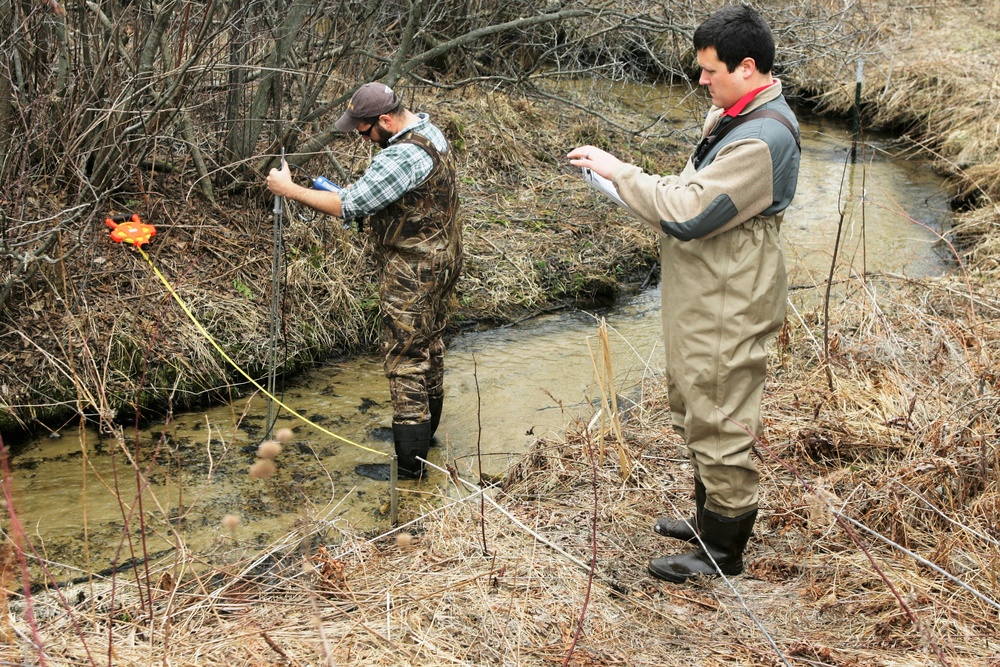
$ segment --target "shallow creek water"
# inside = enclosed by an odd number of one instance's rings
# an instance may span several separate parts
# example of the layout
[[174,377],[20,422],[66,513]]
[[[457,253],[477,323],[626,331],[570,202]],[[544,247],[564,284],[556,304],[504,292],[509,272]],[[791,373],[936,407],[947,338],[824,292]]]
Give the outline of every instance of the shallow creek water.
[[[43,437],[27,443],[12,461],[16,513],[39,552],[49,561],[58,581],[107,569],[143,552],[164,553],[181,546],[198,551],[217,545],[267,545],[301,519],[320,517],[364,530],[387,526],[388,487],[353,474],[354,465],[382,458],[325,435],[281,409],[275,428],[290,427],[295,434],[277,460],[278,472],[270,479],[251,479],[248,473],[266,418],[266,401],[258,395],[199,413],[178,415],[168,423],[125,432],[127,454],[94,431],[66,427],[55,438]],[[595,381],[591,351],[597,349],[598,316],[607,317],[616,392],[624,394],[662,367],[658,288],[653,288],[600,315],[579,311],[543,316],[513,327],[459,335],[449,342],[445,413],[430,460],[438,465],[451,464],[464,479],[477,480],[480,463],[485,474],[500,475],[539,437],[558,436],[572,420],[590,420],[600,393]],[[947,196],[939,179],[924,162],[892,159],[876,138],[849,168],[850,128],[842,122],[807,119],[803,122],[803,163],[796,200],[786,214],[784,230],[791,284],[798,287],[823,286],[830,268],[840,211],[844,210],[838,277],[874,270],[919,276],[943,273],[948,265],[935,251],[936,230],[948,222]],[[391,443],[376,436],[390,425],[391,407],[379,360],[365,357],[325,365],[292,380],[282,389],[282,402],[343,438],[381,452],[391,451]],[[423,483],[402,482],[400,495],[401,517],[435,504],[448,494],[448,477],[436,471]],[[142,494],[128,457],[135,456],[148,483]],[[224,515],[240,517],[237,527],[223,528]],[[804,299],[820,290],[800,289],[791,298]],[[147,528],[143,547],[136,530],[141,522]],[[126,520],[133,540],[124,539]],[[622,224],[635,224],[622,213]]]

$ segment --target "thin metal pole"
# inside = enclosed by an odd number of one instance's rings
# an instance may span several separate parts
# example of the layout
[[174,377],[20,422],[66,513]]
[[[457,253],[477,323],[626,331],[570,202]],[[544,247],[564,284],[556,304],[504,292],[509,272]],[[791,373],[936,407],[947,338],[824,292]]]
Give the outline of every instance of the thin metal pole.
[[851,151],[851,161],[855,160],[857,151],[857,147],[860,137],[860,109],[862,97],[863,60],[859,59],[857,63],[855,97],[853,108],[853,139]]
[[[282,283],[280,278],[281,268],[281,261],[283,202],[282,196],[275,196],[273,211],[274,216],[273,231],[272,272],[270,308],[270,334],[267,385],[268,394],[267,401],[267,414],[264,438],[269,438],[276,420],[276,408],[274,399],[276,388],[277,362],[277,352],[280,333],[280,307]],[[283,146],[281,152],[281,166],[284,165],[285,151]]]
[[398,523],[398,459],[397,455],[393,454],[390,459],[390,525],[395,527]]

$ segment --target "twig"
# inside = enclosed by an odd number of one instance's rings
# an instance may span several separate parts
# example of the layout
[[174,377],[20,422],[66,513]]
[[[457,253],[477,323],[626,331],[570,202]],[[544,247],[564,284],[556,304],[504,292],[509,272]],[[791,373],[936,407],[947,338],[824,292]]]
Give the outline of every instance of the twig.
[[590,538],[591,544],[591,558],[588,573],[587,584],[585,596],[572,642],[563,661],[563,666],[568,667],[581,633],[586,616],[586,612],[590,602],[595,574],[597,555],[597,529],[599,506],[597,462],[593,452],[589,432],[584,432],[584,443],[588,451],[588,457],[590,461],[592,477],[591,482],[593,497],[593,508],[591,514]]
[[[482,458],[481,442],[482,428],[481,393],[478,378],[476,358],[474,352],[472,356],[473,368],[473,376],[476,390],[477,406],[477,437],[476,444],[478,472],[480,487],[483,483]],[[486,556],[491,555],[486,540],[485,523],[485,494],[480,494],[480,523],[483,554]]]
[[262,631],[261,636],[270,648],[273,650],[284,659],[297,665],[299,663],[292,658],[278,645],[270,638],[266,631]]

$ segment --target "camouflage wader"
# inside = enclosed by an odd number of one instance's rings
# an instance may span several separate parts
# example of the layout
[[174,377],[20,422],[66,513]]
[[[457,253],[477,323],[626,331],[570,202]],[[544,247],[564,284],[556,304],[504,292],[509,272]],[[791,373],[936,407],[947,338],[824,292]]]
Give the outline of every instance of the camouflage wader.
[[428,139],[411,131],[395,143],[411,143],[425,150],[433,160],[434,166],[426,181],[371,217],[369,228],[377,247],[385,259],[380,285],[382,316],[380,339],[385,374],[389,381],[395,424],[420,424],[430,420],[429,400],[443,397],[444,356],[445,348],[442,336],[447,324],[453,294],[463,263],[461,227],[454,163],[451,150],[441,154]]

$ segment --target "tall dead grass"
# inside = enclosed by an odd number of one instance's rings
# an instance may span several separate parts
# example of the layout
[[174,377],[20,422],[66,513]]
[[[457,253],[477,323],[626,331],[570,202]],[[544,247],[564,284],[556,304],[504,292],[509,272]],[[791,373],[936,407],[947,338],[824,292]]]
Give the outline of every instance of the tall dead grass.
[[[1000,607],[1000,471],[999,357],[998,297],[949,279],[885,279],[847,286],[834,313],[839,329],[838,343],[825,360],[817,324],[805,317],[791,321],[771,360],[775,379],[767,385],[765,438],[756,446],[763,490],[760,521],[747,553],[748,570],[743,576],[678,586],[656,581],[645,574],[646,559],[686,546],[661,539],[649,529],[654,516],[689,512],[691,480],[683,446],[671,432],[662,379],[651,373],[621,415],[620,436],[610,420],[579,424],[559,440],[539,440],[498,486],[482,489],[453,472],[404,490],[402,526],[379,535],[361,535],[326,509],[265,550],[256,549],[221,530],[215,550],[200,555],[177,551],[150,571],[152,604],[143,607],[134,577],[118,577],[115,608],[108,608],[110,581],[102,580],[55,595],[36,593],[33,607],[49,664],[113,664],[466,665],[952,665],[994,667],[1000,659],[994,631]],[[19,599],[12,602],[15,658],[35,660]],[[602,436],[621,451],[601,455]]]
[[953,233],[968,254],[973,268],[995,279],[998,271],[996,246],[1000,223],[1000,107],[998,102],[1000,55],[996,47],[1000,34],[1000,6],[996,2],[972,3],[944,0],[918,9],[889,2],[867,4],[871,18],[880,26],[876,38],[857,43],[849,54],[831,53],[808,60],[791,74],[795,83],[814,94],[821,107],[847,116],[854,112],[856,91],[856,64],[862,63],[861,96],[861,122],[864,127],[902,130],[915,146],[933,157],[938,170],[952,179],[957,192],[954,200],[966,210],[958,214]]

